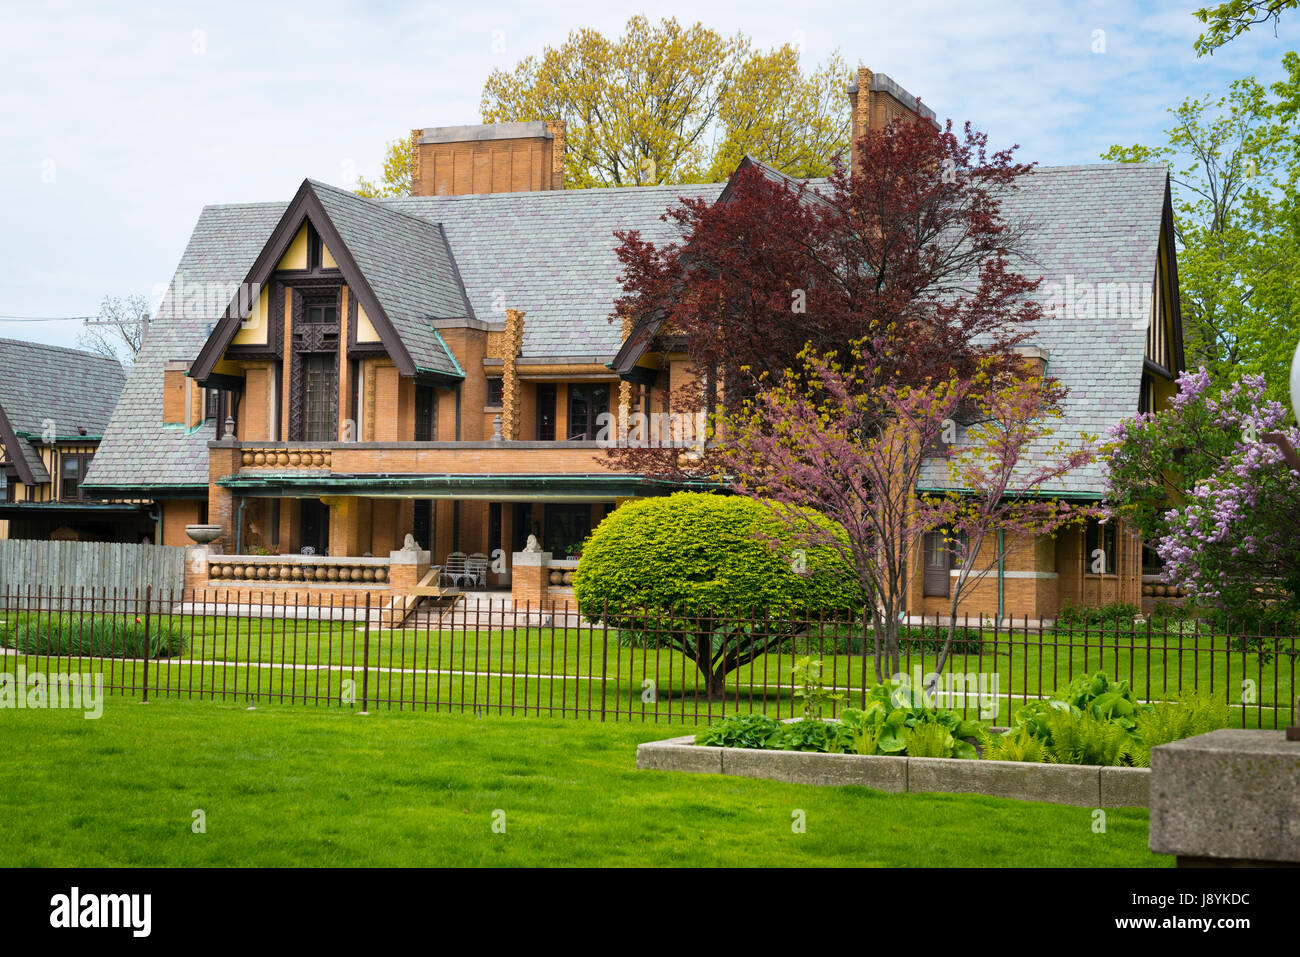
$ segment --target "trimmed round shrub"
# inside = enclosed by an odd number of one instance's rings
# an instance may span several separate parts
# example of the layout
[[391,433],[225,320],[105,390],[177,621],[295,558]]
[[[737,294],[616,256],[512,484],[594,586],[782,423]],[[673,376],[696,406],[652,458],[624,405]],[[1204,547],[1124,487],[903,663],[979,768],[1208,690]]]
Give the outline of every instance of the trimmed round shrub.
[[802,631],[799,620],[860,614],[863,598],[855,570],[835,541],[844,542],[843,529],[812,510],[789,510],[747,497],[681,491],[670,496],[629,501],[607,516],[587,541],[572,584],[580,610],[589,620],[603,620],[619,630],[622,641],[677,649],[695,662],[706,678],[710,696],[724,692],[726,674]]

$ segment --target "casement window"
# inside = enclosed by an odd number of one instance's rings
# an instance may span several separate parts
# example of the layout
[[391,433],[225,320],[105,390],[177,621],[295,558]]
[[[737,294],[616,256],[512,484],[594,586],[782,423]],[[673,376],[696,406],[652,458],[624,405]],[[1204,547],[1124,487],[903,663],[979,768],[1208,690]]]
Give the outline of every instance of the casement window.
[[82,485],[92,457],[93,453],[64,453],[61,457],[60,477],[60,499],[67,501],[81,501],[86,499]]
[[568,439],[594,441],[599,430],[598,418],[602,414],[608,413],[610,390],[608,384],[571,384],[568,388]]
[[537,418],[537,439],[541,441],[553,441],[556,437],[556,414],[557,392],[555,384],[538,384],[536,388]]
[[487,378],[487,396],[486,405],[489,407],[501,407],[503,404],[503,378],[499,376],[491,376]]
[[207,389],[205,392],[204,421],[209,421],[217,419],[219,414],[219,404],[220,394],[219,390],[213,389]]
[[1113,520],[1102,523],[1096,519],[1089,519],[1086,527],[1085,538],[1085,569],[1087,574],[1096,574],[1111,575],[1116,574],[1116,526]]
[[951,585],[949,574],[953,563],[953,553],[945,541],[945,534],[941,531],[927,533],[924,537],[923,554],[924,558],[923,575],[923,596],[949,597]]
[[414,440],[418,442],[428,442],[437,441],[437,422],[438,402],[435,388],[428,386],[417,386],[415,390],[415,415]]
[[337,356],[328,354],[311,354],[303,357],[304,373],[304,408],[305,442],[331,442],[337,440],[338,383]]
[[13,502],[16,489],[15,488],[16,483],[7,470],[0,468],[0,502],[6,503]]
[[303,318],[305,323],[316,325],[335,325],[338,321],[338,311],[335,305],[311,305],[306,308]]

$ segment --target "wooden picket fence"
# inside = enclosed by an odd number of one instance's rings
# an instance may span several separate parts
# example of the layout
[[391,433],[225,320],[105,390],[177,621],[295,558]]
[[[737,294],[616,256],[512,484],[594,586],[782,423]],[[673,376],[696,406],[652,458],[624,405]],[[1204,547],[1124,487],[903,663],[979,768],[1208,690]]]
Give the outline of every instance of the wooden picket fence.
[[104,592],[136,593],[151,586],[157,594],[183,588],[186,551],[185,547],[127,543],[51,541],[8,539],[0,541],[0,589],[12,592],[27,591],[34,595],[62,592],[69,596],[83,589]]

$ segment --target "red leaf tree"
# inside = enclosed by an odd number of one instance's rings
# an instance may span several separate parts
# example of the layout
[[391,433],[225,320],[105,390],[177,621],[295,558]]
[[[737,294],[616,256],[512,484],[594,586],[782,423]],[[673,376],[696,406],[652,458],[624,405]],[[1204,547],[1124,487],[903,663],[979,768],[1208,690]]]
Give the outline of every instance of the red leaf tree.
[[[790,180],[757,164],[743,164],[717,202],[685,198],[663,215],[681,230],[682,241],[656,246],[634,231],[618,232],[624,294],[616,302],[615,317],[632,319],[639,336],[655,334],[687,351],[697,380],[673,391],[672,411],[688,412],[721,404],[729,409],[793,367],[804,348],[846,356],[851,343],[865,343],[884,380],[914,386],[944,379],[951,373],[968,379],[985,359],[1007,364],[1041,309],[1026,297],[1037,285],[1012,267],[1023,250],[1024,225],[1005,222],[1000,202],[1030,167],[1012,161],[1012,149],[989,153],[985,136],[966,125],[961,136],[927,121],[899,121],[866,133],[857,145],[860,160],[852,177],[841,166],[829,180],[809,183]],[[674,449],[614,449],[623,466],[651,474],[681,471]],[[707,460],[695,466],[696,473],[709,471]]]

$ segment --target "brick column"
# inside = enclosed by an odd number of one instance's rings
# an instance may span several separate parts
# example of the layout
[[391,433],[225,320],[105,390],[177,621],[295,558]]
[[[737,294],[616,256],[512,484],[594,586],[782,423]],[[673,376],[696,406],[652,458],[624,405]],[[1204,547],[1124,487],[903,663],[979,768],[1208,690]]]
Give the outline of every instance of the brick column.
[[549,594],[549,566],[552,556],[550,552],[513,552],[512,559],[511,597],[516,608],[530,602],[536,609],[546,604]]
[[242,454],[235,442],[210,443],[209,460],[208,523],[222,526],[222,535],[212,544],[221,546],[221,550],[227,553],[233,551],[236,536],[234,496],[229,490],[217,484],[218,480],[238,474]]

